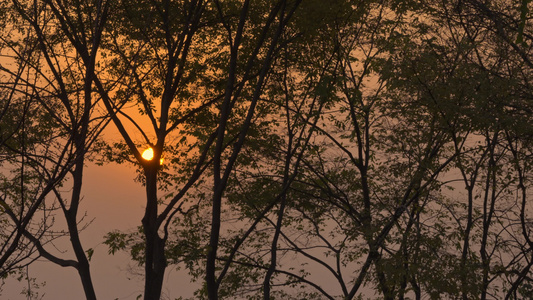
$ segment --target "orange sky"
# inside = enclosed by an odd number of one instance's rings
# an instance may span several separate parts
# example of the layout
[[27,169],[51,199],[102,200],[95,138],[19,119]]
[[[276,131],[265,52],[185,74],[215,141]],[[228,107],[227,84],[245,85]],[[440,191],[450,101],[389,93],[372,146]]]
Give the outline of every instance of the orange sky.
[[[128,271],[129,257],[124,253],[117,253],[113,256],[107,254],[108,250],[106,245],[102,244],[103,236],[108,232],[115,229],[124,230],[134,229],[140,224],[144,210],[145,196],[143,187],[138,183],[134,182],[134,169],[125,165],[110,164],[105,166],[98,166],[90,164],[86,169],[83,192],[84,198],[80,212],[81,217],[86,210],[88,216],[87,220],[94,218],[93,223],[81,234],[83,246],[87,249],[92,248],[96,249],[91,261],[91,270],[98,299],[109,299],[132,300],[142,293],[144,281],[142,277],[135,277]],[[29,267],[30,276],[36,277],[38,282],[46,282],[46,286],[39,290],[39,295],[45,294],[44,300],[79,299],[85,298],[79,276],[74,268],[63,268],[43,259]],[[178,271],[171,265],[167,270],[163,292],[172,299],[182,296],[190,296],[198,286],[190,283],[185,271]],[[15,279],[10,279],[6,284],[2,293],[2,299],[17,300],[25,298],[19,293],[27,282],[18,283]],[[66,244],[69,240],[64,240],[62,244]],[[61,215],[56,219],[61,221]]]

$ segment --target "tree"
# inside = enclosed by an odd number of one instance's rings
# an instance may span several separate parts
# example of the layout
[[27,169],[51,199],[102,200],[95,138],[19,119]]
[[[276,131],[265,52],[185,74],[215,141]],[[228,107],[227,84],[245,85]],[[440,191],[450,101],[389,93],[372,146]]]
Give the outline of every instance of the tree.
[[[521,268],[527,238],[516,236],[519,210],[511,196],[517,183],[516,171],[509,167],[512,160],[503,136],[503,131],[528,132],[527,126],[517,125],[529,123],[523,110],[527,107],[521,93],[515,92],[523,88],[524,80],[520,74],[525,64],[501,37],[479,17],[464,7],[460,10],[454,9],[453,3],[435,3],[431,8],[433,18],[421,31],[426,37],[420,37],[420,53],[412,43],[405,61],[397,58],[395,62],[405,62],[399,77],[403,90],[427,95],[428,102],[421,102],[442,119],[442,125],[450,135],[455,155],[453,168],[447,171],[445,187],[456,188],[453,171],[460,174],[458,181],[463,181],[466,196],[448,193],[443,195],[451,198],[444,207],[450,214],[450,220],[455,220],[456,232],[445,234],[459,239],[457,249],[461,253],[454,253],[453,247],[446,248],[449,255],[455,256],[460,263],[450,270],[450,275],[459,274],[459,282],[450,281],[453,285],[454,297],[470,298],[477,297],[484,299],[491,295],[505,295],[500,291],[508,288],[501,272],[521,273],[512,270]],[[511,261],[503,266],[497,262]],[[444,223],[446,229],[451,225]],[[440,292],[436,285],[435,292]]]
[[[128,249],[145,270],[144,299],[159,299],[168,263],[184,264],[195,278],[206,283],[196,296],[211,299],[242,297],[269,299],[273,297],[348,299],[362,296],[363,286],[386,299],[425,298],[521,298],[531,294],[531,219],[528,215],[531,165],[530,36],[527,15],[503,0],[490,5],[476,1],[336,1],[326,8],[321,1],[177,0],[128,2],[82,1],[70,6],[55,0],[24,2],[13,0],[9,7],[23,35],[4,37],[5,45],[18,55],[16,68],[3,67],[5,100],[0,120],[8,129],[2,139],[2,153],[17,175],[2,199],[14,239],[7,239],[3,265],[10,259],[19,265],[15,253],[32,258],[33,249],[57,264],[78,268],[88,298],[94,299],[88,264],[90,256],[80,245],[78,212],[84,162],[93,150],[103,154],[102,163],[111,161],[134,163],[146,192],[146,210],[137,233],[110,232],[106,238],[111,252]],[[48,211],[42,196],[55,194],[55,207],[65,215],[76,260],[65,260],[46,251],[46,220],[36,219],[36,210]],[[119,131],[121,140],[98,141],[99,132],[110,120]],[[69,200],[55,187],[68,183],[72,173],[73,191]],[[44,148],[49,149],[42,162],[34,155]],[[45,187],[34,174],[49,174]],[[325,287],[317,273],[336,282]],[[45,224],[37,231],[28,230],[30,224]],[[143,149],[150,148],[153,157],[144,156]],[[26,199],[31,190],[39,197]],[[12,110],[23,106],[22,115]]]
[[[229,293],[245,293],[255,289],[262,269],[267,279],[272,269],[279,276],[287,276],[294,285],[308,285],[327,298],[335,296],[308,279],[308,267],[302,268],[301,273],[292,271],[290,263],[282,263],[287,269],[274,267],[263,258],[266,252],[278,251],[289,260],[304,257],[324,267],[339,283],[338,294],[353,297],[365,281],[387,298],[404,298],[410,289],[418,299],[426,295],[434,297],[447,293],[452,297],[472,298],[498,294],[524,279],[508,279],[502,274],[525,274],[529,268],[527,256],[528,222],[517,221],[526,216],[510,196],[524,167],[509,168],[512,158],[502,135],[504,127],[514,132],[529,131],[514,125],[530,123],[525,113],[527,104],[517,91],[524,90],[526,80],[517,71],[523,67],[493,32],[478,24],[455,18],[452,4],[432,3],[428,6],[382,7],[383,16],[396,16],[395,21],[383,20],[383,28],[366,19],[367,30],[340,30],[329,23],[334,34],[353,38],[331,53],[347,53],[337,58],[344,67],[337,69],[340,74],[326,90],[338,89],[327,95],[332,107],[344,109],[331,114],[326,111],[319,113],[326,121],[317,123],[316,133],[304,156],[304,168],[300,168],[288,191],[284,192],[282,165],[286,157],[260,147],[241,168],[231,188],[236,205],[231,207],[238,224],[249,224],[255,231],[244,230],[228,233],[227,251],[240,267],[233,270],[248,279],[234,275],[239,285],[228,285]],[[362,84],[370,76],[383,85],[373,92]],[[374,43],[358,43],[356,32],[368,33]],[[359,274],[351,289],[344,278],[347,271]],[[270,206],[282,194],[287,204],[269,212]],[[465,183],[466,196],[456,194],[457,181]],[[311,80],[291,69],[287,74]],[[412,15],[412,10],[426,14],[424,19]],[[289,100],[303,96],[291,90]],[[273,135],[278,149],[285,145]],[[267,284],[263,284],[263,297],[269,294]],[[510,259],[511,263],[503,266],[496,262]],[[522,162],[526,162],[527,150],[523,149]],[[241,245],[244,237],[248,235],[248,244]],[[366,59],[358,66],[356,62],[362,56]],[[316,249],[323,249],[325,255],[315,253]],[[239,245],[239,251],[234,255],[234,245]],[[321,33],[321,41],[330,35]],[[281,236],[280,244],[276,244],[276,236]],[[259,219],[265,220],[262,226],[257,225]],[[432,266],[428,273],[423,266]],[[508,250],[517,255],[505,255]]]
[[[218,288],[214,265],[217,255],[221,202],[227,181],[251,123],[271,64],[278,52],[284,30],[299,2],[283,1],[271,3],[240,1],[223,3],[216,1],[207,2],[195,1],[184,3],[138,3],[134,6],[123,4],[117,8],[121,11],[116,20],[124,23],[116,25],[117,31],[112,33],[108,51],[113,55],[112,64],[124,74],[116,91],[117,98],[105,90],[104,82],[96,84],[107,109],[125,141],[127,152],[133,153],[136,162],[142,166],[147,195],[147,205],[143,223],[146,286],[144,299],[157,299],[160,295],[164,271],[166,267],[165,247],[168,236],[168,227],[174,215],[182,209],[183,199],[209,165],[213,166],[213,183],[211,235],[207,250],[206,280],[209,297],[216,300]],[[162,211],[158,213],[157,183],[161,166],[159,162],[163,153],[184,158],[191,149],[197,153],[188,165],[177,164],[181,168],[174,194],[169,199]],[[114,114],[116,106],[123,101],[135,103],[149,119],[154,134],[147,134],[142,126],[134,125],[142,134],[146,143],[152,147],[155,155],[149,162],[143,159],[129,131],[123,124],[124,120],[136,122],[133,118],[127,116],[123,119]],[[185,143],[190,138],[197,139],[188,151],[179,145],[166,145],[171,136]],[[135,88],[133,92],[127,90],[132,83]],[[153,30],[155,24],[160,24],[160,29]],[[204,93],[194,93],[195,88]],[[172,162],[177,163],[177,159],[169,158]],[[192,170],[186,169],[189,165],[193,165]],[[154,12],[145,16],[146,11]],[[206,124],[203,129],[199,124]],[[155,142],[150,141],[152,135]],[[123,39],[124,34],[129,38]]]
[[[15,238],[11,248],[3,256],[6,260],[12,254],[10,250],[19,245],[18,237],[23,235],[31,244],[31,249],[57,265],[74,267],[78,271],[87,299],[96,299],[89,268],[89,258],[79,239],[80,225],[79,210],[84,167],[88,153],[107,123],[106,117],[99,114],[95,104],[92,87],[95,62],[103,25],[102,16],[106,8],[100,2],[79,4],[76,24],[81,35],[86,25],[92,29],[91,34],[85,35],[83,42],[91,47],[85,57],[77,56],[67,38],[61,37],[61,22],[52,17],[55,9],[66,10],[62,4],[50,1],[38,2],[26,2],[12,1],[9,5],[9,18],[13,21],[11,34],[5,36],[3,41],[8,48],[8,53],[15,68],[2,68],[6,79],[2,86],[10,96],[6,99],[5,114],[10,113],[20,125],[13,133],[20,137],[19,144],[11,145],[7,142],[3,146],[16,155],[10,161],[16,173],[20,169],[20,200],[15,193],[1,200],[4,211],[14,224]],[[51,212],[58,210],[63,214],[68,227],[65,235],[69,236],[75,260],[63,259],[44,247],[59,236],[53,232]],[[8,104],[12,104],[12,99],[21,99],[24,109],[20,111],[8,111]],[[68,184],[72,185],[71,195],[60,192],[58,188]],[[82,15],[80,9],[94,9],[89,15]],[[44,212],[41,220],[36,215],[37,211]],[[52,195],[55,202],[48,205],[49,199]],[[11,186],[9,191],[17,191],[16,187]],[[96,13],[96,19],[92,19],[92,12]],[[30,224],[35,224],[36,228],[31,228]]]

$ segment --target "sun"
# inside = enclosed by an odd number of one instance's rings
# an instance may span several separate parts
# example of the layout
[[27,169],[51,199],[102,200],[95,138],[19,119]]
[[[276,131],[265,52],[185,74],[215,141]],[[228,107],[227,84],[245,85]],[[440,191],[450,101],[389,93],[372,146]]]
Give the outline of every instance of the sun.
[[[142,158],[148,161],[150,161],[152,160],[154,156],[154,152],[152,148],[150,147],[143,151],[142,155]],[[164,160],[162,156],[160,159],[160,165],[162,165]]]
[[142,154],[142,158],[144,158],[144,159],[149,161],[153,159],[154,155],[154,152],[152,148],[147,148]]

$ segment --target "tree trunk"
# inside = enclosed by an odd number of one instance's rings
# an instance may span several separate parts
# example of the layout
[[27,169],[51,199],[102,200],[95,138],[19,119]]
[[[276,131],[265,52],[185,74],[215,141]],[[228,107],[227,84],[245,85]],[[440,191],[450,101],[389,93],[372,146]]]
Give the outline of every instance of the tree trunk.
[[159,167],[159,161],[155,159],[145,166],[147,204],[144,217],[142,221],[145,238],[145,281],[144,300],[160,300],[164,274],[167,264],[164,250],[165,248],[165,241],[158,235],[157,212],[157,171]]
[[81,191],[83,180],[83,174],[85,159],[85,130],[83,130],[76,142],[79,153],[76,159],[76,165],[73,174],[74,183],[70,206],[68,210],[64,211],[65,218],[67,223],[71,244],[78,263],[76,268],[79,274],[86,297],[89,300],[96,300],[95,292],[90,272],[90,265],[80,239],[77,216],[79,208],[79,204],[81,199]]
[[215,190],[215,194],[213,198],[212,219],[210,240],[209,247],[207,254],[206,273],[206,280],[208,296],[208,300],[218,300],[218,285],[215,272],[216,270],[216,263],[217,251],[219,240],[221,221],[220,217],[221,213],[221,205],[222,191]]

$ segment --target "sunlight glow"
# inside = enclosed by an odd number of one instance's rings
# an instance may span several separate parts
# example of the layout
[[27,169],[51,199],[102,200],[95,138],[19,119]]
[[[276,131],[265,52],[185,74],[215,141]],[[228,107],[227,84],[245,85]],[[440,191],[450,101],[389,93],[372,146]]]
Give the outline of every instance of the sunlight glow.
[[[150,147],[143,151],[142,156],[145,160],[151,161],[152,160],[154,156],[154,152],[152,148]],[[162,165],[164,160],[162,156],[160,159],[160,165]]]
[[154,155],[154,152],[152,148],[149,148],[143,151],[142,156],[144,159],[149,161],[153,159]]

